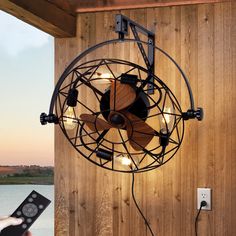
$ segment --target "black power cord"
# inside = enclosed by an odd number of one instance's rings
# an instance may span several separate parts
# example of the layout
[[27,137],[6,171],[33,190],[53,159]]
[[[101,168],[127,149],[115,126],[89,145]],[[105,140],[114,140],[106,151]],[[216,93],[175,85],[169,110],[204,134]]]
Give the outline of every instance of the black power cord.
[[207,202],[205,201],[201,201],[199,210],[195,219],[195,236],[198,236],[198,219],[201,212],[202,208],[203,207],[207,205]]
[[136,207],[137,207],[138,210],[140,214],[144,220],[144,221],[152,236],[155,236],[151,228],[151,227],[143,213],[137,203],[136,198],[135,200],[134,186],[135,182],[134,173],[132,173],[132,197]]

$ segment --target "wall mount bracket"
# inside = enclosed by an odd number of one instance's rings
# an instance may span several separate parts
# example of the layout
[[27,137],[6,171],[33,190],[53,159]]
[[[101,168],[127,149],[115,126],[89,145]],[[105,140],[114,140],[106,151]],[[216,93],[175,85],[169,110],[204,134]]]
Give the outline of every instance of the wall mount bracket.
[[[146,65],[148,69],[150,75],[154,74],[154,70],[155,50],[155,34],[142,26],[133,21],[127,17],[121,14],[117,14],[115,17],[115,32],[118,33],[118,37],[120,40],[124,40],[125,36],[129,35],[129,28],[130,28],[137,43],[139,49]],[[143,35],[147,36],[148,49],[146,53],[142,43],[140,41],[139,33],[143,34]],[[148,86],[148,93],[153,95],[154,91],[153,82],[153,78],[151,75],[149,81],[151,82]]]

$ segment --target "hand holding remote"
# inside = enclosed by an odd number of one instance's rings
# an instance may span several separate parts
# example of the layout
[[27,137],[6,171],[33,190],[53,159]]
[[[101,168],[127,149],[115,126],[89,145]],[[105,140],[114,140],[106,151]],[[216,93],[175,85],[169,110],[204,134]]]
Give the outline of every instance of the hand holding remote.
[[[33,236],[27,231],[30,227],[37,219],[40,216],[50,203],[51,201],[42,195],[35,191],[32,191],[20,205],[11,215],[10,219],[7,220],[7,224],[6,221],[1,228],[5,228],[0,232],[0,236]],[[20,220],[16,218],[20,218],[22,220]]]
[[[13,217],[5,216],[7,217],[0,217],[0,231],[9,226],[14,226],[18,225],[22,223],[22,219]],[[29,231],[27,232],[26,232],[24,236],[32,236],[32,235]]]

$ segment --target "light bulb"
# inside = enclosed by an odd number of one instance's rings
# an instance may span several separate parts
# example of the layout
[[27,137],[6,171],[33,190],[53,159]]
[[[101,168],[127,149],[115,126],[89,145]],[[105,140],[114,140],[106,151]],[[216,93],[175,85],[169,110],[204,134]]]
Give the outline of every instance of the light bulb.
[[172,106],[170,107],[165,107],[163,111],[163,114],[159,116],[160,126],[160,131],[164,134],[170,133],[172,131],[174,124],[175,118],[174,114],[173,116],[174,110]]
[[[132,157],[133,161],[128,156],[123,154],[118,154],[120,155],[115,156],[114,159],[117,164],[121,166],[123,166],[123,168],[136,169],[136,166],[138,166],[139,160],[137,158],[133,158]],[[134,160],[135,164],[133,162]]]
[[73,107],[68,106],[68,107],[65,113],[64,114],[63,121],[65,129],[69,130],[73,130],[76,127],[77,123],[76,119],[74,114]]
[[112,75],[109,73],[104,73],[96,72],[95,76],[93,77],[97,80],[92,81],[95,83],[100,84],[106,84],[111,82],[110,79],[111,77],[112,79]]
[[128,157],[124,157],[122,158],[121,159],[121,164],[123,165],[130,166],[132,162]]
[[107,73],[101,73],[100,77],[103,79],[106,79],[111,78],[111,74]]

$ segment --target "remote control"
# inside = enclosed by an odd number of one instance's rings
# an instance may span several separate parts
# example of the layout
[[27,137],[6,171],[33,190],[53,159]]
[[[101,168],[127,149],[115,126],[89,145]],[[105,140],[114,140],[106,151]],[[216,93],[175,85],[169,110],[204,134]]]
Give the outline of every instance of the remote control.
[[32,191],[29,195],[22,203],[14,212],[11,216],[13,217],[20,218],[23,220],[22,224],[21,224],[17,226],[10,226],[4,229],[0,232],[0,236],[22,236],[30,227],[42,213],[47,207],[47,206],[52,202],[37,192],[36,191]]

